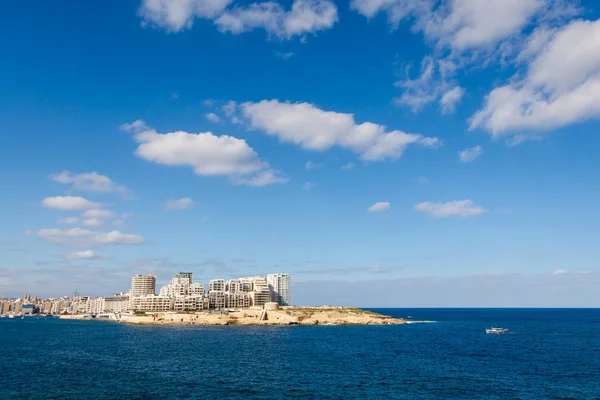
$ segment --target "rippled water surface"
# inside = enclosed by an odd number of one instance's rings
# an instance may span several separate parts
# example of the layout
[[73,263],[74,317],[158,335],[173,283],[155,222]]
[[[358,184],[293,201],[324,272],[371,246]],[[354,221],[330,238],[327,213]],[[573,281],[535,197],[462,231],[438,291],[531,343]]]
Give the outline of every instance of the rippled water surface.
[[[0,319],[0,399],[209,399],[218,398],[263,399],[299,398],[340,399],[600,399],[600,310],[500,309],[387,309],[379,311],[392,316],[432,320],[436,323],[387,326],[198,327],[167,327],[130,326],[100,321],[67,321],[50,318]],[[509,327],[511,335],[485,335],[485,328],[491,326]]]

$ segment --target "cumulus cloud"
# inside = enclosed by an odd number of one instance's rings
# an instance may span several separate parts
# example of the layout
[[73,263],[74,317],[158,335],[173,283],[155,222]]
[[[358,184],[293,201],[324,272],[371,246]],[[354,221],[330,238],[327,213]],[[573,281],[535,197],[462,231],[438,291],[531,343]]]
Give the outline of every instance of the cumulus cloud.
[[126,131],[133,133],[134,138],[138,145],[134,155],[153,163],[170,166],[185,166],[192,167],[197,175],[206,176],[227,176],[235,184],[254,186],[262,186],[287,182],[287,178],[283,177],[279,172],[272,169],[268,163],[260,159],[257,153],[247,144],[245,140],[225,135],[217,136],[210,132],[198,133],[191,133],[180,131],[162,134],[149,127],[142,121],[136,121],[130,124],[124,124],[121,128]]
[[388,202],[377,202],[368,208],[368,212],[381,212],[389,210],[391,208],[391,204]]
[[283,39],[288,39],[294,36],[300,36],[309,33],[313,34],[320,30],[329,29],[338,21],[337,8],[334,3],[328,0],[294,0],[290,10],[286,11],[283,6],[276,2],[269,1],[242,6],[237,6],[226,11],[214,21],[220,31],[238,34],[256,29],[263,29],[271,36]]
[[353,168],[354,166],[355,165],[351,162],[348,162],[348,163],[344,165],[341,167],[339,168],[343,171],[347,171]]
[[170,199],[166,201],[164,205],[166,209],[173,210],[182,210],[191,208],[195,203],[192,198],[186,197],[185,198],[175,199]]
[[62,171],[62,172],[50,175],[50,180],[54,182],[66,185],[69,185],[70,189],[76,191],[101,192],[115,192],[121,194],[126,194],[127,190],[124,186],[119,185],[112,181],[109,177],[93,172],[76,174],[69,171]]
[[82,197],[74,196],[56,196],[52,197],[48,197],[43,200],[42,204],[44,207],[70,211],[73,210],[84,210],[88,209],[97,208],[99,204],[86,199]]
[[600,117],[600,29],[600,19],[595,21],[576,20],[563,27],[552,32],[547,31],[535,37],[536,43],[527,47],[523,58],[527,60],[527,72],[522,79],[515,78],[510,84],[495,88],[487,95],[484,107],[473,115],[470,121],[470,129],[483,128],[496,138],[501,136],[517,132],[518,142],[527,138],[520,131],[542,131],[554,129],[578,122]]
[[355,123],[353,114],[348,114],[322,110],[309,103],[295,103],[263,100],[257,103],[248,102],[241,104],[242,113],[248,121],[251,128],[261,130],[269,135],[276,136],[282,141],[296,144],[306,149],[316,151],[324,151],[336,146],[347,148],[360,154],[362,159],[368,161],[381,161],[387,159],[396,159],[400,157],[408,145],[417,144],[427,147],[438,147],[441,143],[439,139],[426,137],[397,130],[387,131],[385,126],[369,122],[359,124]]
[[85,259],[85,260],[104,259],[109,258],[109,256],[102,254],[97,253],[92,250],[82,250],[84,251],[79,251],[70,253],[64,256],[65,259],[70,260],[78,260]]
[[218,123],[221,122],[221,118],[217,115],[215,113],[211,112],[212,113],[207,113],[205,116],[208,120],[214,123]]
[[269,36],[284,39],[307,34],[314,34],[318,31],[331,28],[338,21],[337,8],[331,0],[294,0],[291,9],[287,10],[277,2],[271,1],[257,2],[245,5],[237,5],[230,7],[232,0],[143,0],[139,13],[143,20],[142,26],[151,26],[164,29],[169,32],[177,32],[191,28],[196,18],[201,19],[212,20],[220,31],[237,34],[263,28]]
[[482,147],[478,145],[471,148],[467,148],[463,150],[458,152],[460,162],[464,163],[468,163],[473,161],[483,153]]
[[230,4],[233,0],[143,0],[138,12],[143,21],[143,25],[150,25],[156,27],[162,28],[170,32],[178,32],[192,27],[195,18],[206,19],[213,19],[222,13]]
[[440,106],[442,113],[451,113],[464,94],[456,84],[456,71],[474,66],[485,67],[493,63],[504,65],[517,60],[518,51],[531,36],[528,27],[533,24],[545,27],[559,25],[581,12],[575,3],[562,0],[454,0],[448,1],[426,0],[351,0],[351,8],[366,17],[371,18],[380,13],[385,13],[391,26],[395,28],[403,21],[412,22],[412,31],[422,33],[428,43],[432,44],[434,48],[432,54],[424,57],[421,64],[421,72],[417,78],[410,78],[407,71],[405,78],[394,84],[402,90],[401,95],[395,99],[397,104],[408,107],[416,112],[428,104],[440,99]]
[[65,229],[67,230],[52,228],[50,229],[41,229],[32,233],[44,240],[51,243],[68,246],[77,247],[88,247],[96,245],[133,245],[140,244],[145,242],[145,238],[139,235],[122,233],[116,230],[108,232],[91,231],[79,228]]
[[413,210],[420,212],[424,212],[436,218],[457,217],[475,217],[487,212],[487,210],[474,204],[471,200],[467,199],[468,200],[455,201],[443,203],[439,202],[423,202],[415,205]]

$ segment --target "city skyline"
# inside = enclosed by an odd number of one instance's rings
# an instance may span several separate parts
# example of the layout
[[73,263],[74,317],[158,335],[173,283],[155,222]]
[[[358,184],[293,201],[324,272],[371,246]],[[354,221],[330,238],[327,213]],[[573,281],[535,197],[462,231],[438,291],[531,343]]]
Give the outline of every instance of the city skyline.
[[340,304],[364,307],[514,306],[599,307],[600,214],[594,211],[600,198],[600,161],[597,154],[600,111],[600,5],[590,0],[509,0],[465,1],[285,0],[269,8],[242,1],[107,0],[101,7],[86,1],[59,8],[49,2],[8,2],[0,15],[0,43],[6,61],[0,69],[0,296],[20,297],[27,292],[49,297],[77,291],[96,296],[117,292],[132,275],[156,273],[160,287],[177,271],[193,271],[196,276],[219,276],[226,280],[274,270],[291,273],[293,298],[299,304]]

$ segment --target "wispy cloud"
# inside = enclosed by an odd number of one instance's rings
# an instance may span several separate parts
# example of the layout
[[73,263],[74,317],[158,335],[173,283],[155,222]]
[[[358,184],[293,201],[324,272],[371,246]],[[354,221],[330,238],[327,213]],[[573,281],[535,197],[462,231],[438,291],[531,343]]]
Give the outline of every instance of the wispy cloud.
[[170,199],[166,201],[165,200],[164,206],[166,209],[171,210],[183,210],[188,209],[194,206],[195,204],[194,200],[188,197],[183,197],[185,198],[174,199]]
[[487,212],[487,210],[473,203],[471,200],[467,199],[468,200],[454,201],[444,203],[438,202],[425,202],[419,203],[414,206],[414,210],[420,212],[424,212],[436,218],[457,217],[473,217],[481,215]]

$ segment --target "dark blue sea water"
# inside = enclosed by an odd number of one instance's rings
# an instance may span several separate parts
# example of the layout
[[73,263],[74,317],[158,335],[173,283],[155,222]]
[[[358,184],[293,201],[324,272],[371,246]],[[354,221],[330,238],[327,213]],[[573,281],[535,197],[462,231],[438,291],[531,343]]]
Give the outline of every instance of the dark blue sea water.
[[[131,326],[99,321],[68,321],[49,318],[0,319],[0,399],[278,399],[289,398],[322,399],[600,399],[600,309],[387,309],[378,311],[394,316],[438,321],[434,323],[392,326],[236,327],[166,327]],[[484,329],[491,326],[509,327],[513,335],[486,335]]]

